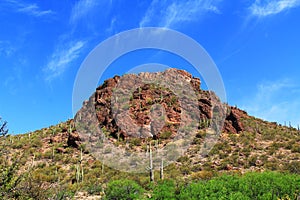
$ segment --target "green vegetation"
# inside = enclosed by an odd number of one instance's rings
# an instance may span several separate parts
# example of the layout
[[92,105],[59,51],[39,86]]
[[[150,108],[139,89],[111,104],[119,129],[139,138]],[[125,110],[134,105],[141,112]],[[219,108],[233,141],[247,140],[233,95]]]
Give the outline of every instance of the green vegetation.
[[[71,134],[77,134],[72,120],[61,124],[26,134],[12,136],[8,135],[0,137],[0,199],[78,199],[78,194],[83,192],[87,195],[94,195],[108,199],[275,199],[297,199],[300,193],[300,161],[299,140],[300,134],[297,129],[286,127],[251,117],[241,120],[246,130],[238,133],[223,133],[219,140],[206,157],[202,158],[196,157],[203,142],[210,133],[207,129],[201,129],[195,136],[186,154],[177,159],[177,161],[163,167],[164,180],[160,180],[159,170],[153,171],[154,181],[150,183],[149,173],[130,174],[107,167],[101,160],[97,160],[85,149],[84,145],[72,146],[68,139]],[[137,137],[130,140],[120,140],[119,143],[127,143],[129,147],[146,153],[147,149],[146,143]],[[162,133],[163,138],[169,139],[172,132],[167,131]],[[102,127],[104,133],[109,136],[109,131]],[[107,149],[105,153],[110,153],[114,149]],[[153,149],[156,141],[152,141]],[[175,149],[170,155],[176,154]]]
[[135,182],[131,180],[116,180],[108,183],[108,187],[107,187],[105,199],[110,200],[127,200],[140,199],[143,193],[143,188],[140,186]]
[[283,174],[272,172],[265,172],[263,173],[248,173],[242,176],[232,175],[223,175],[219,177],[212,179],[208,181],[202,181],[189,184],[186,188],[182,188],[178,196],[178,199],[246,199],[262,199],[260,200],[269,199],[295,199],[298,197],[300,189],[299,181],[300,181],[299,176],[295,175]]
[[285,199],[297,199],[300,193],[300,176],[273,172],[266,172],[260,173],[256,172],[254,173],[248,173],[244,175],[229,175],[225,174],[206,181],[207,180],[202,180],[194,182],[176,184],[174,180],[168,180],[160,181],[156,184],[150,186],[148,190],[144,191],[144,189],[135,182],[127,180],[118,180],[109,182],[106,194],[106,199],[153,199],[157,200],[168,199],[185,199],[183,200],[213,199],[217,200],[222,199],[246,199],[270,200]]

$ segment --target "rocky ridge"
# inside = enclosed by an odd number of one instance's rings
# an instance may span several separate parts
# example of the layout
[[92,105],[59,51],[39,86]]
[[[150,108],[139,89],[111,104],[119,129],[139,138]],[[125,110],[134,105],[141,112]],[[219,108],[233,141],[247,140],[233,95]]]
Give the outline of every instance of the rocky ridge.
[[[114,139],[120,138],[125,139],[131,136],[128,132],[133,132],[137,130],[130,130],[126,132],[123,127],[130,128],[132,123],[144,128],[144,132],[149,132],[145,135],[153,135],[154,139],[159,138],[163,135],[163,139],[168,132],[170,138],[174,138],[182,120],[182,101],[180,105],[179,98],[168,88],[158,84],[148,83],[143,83],[138,86],[137,80],[141,77],[148,80],[154,80],[152,73],[142,73],[138,75],[125,75],[127,80],[122,80],[122,77],[116,76],[105,81],[102,85],[97,88],[95,93],[89,100],[84,103],[83,107],[77,116],[86,119],[90,119],[94,117],[89,116],[94,110],[98,121],[98,125],[110,135]],[[247,117],[247,113],[237,108],[228,106],[220,101],[218,97],[211,91],[205,91],[200,89],[201,82],[199,78],[192,77],[192,75],[183,70],[173,69],[169,69],[164,72],[153,73],[158,75],[165,79],[169,78],[169,82],[179,81],[175,79],[179,76],[189,84],[196,96],[197,106],[199,110],[199,129],[209,127],[211,122],[219,118],[224,118],[224,126],[222,126],[222,131],[233,133],[238,133],[244,130],[244,126],[240,119],[243,117]],[[120,120],[115,116],[119,114],[113,112],[113,108],[116,104],[114,101],[116,91],[116,87],[120,87],[121,83],[123,88],[136,88],[130,93],[126,92],[127,98],[119,94],[119,98],[123,98],[128,101],[122,106],[129,110],[129,116],[126,116],[128,120]],[[163,108],[158,109],[160,116],[151,116],[151,109],[158,104]],[[164,111],[164,120],[151,122],[151,118],[161,117]],[[80,112],[83,110],[88,110],[88,112]],[[186,92],[183,88],[183,93]],[[164,124],[162,128],[162,123]]]

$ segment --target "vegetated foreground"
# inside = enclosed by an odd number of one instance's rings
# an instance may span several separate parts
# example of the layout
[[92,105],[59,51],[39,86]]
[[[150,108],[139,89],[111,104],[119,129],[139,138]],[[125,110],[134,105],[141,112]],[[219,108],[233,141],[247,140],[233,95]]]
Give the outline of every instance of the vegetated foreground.
[[[297,199],[300,193],[300,132],[296,129],[261,120],[247,115],[245,111],[220,103],[217,97],[211,92],[200,90],[200,80],[193,77],[185,71],[170,69],[186,77],[196,91],[201,112],[198,130],[187,152],[171,164],[163,168],[163,174],[164,180],[160,180],[160,171],[154,171],[154,182],[149,182],[149,173],[126,173],[110,168],[100,160],[95,159],[80,139],[73,120],[68,121],[33,132],[20,135],[0,137],[0,172],[0,199],[88,199],[144,199],[277,199]],[[148,143],[152,143],[152,148],[156,143],[165,144],[175,137],[178,126],[180,107],[172,92],[165,88],[149,84],[142,87],[133,93],[128,106],[132,117],[141,125],[149,125],[147,112],[156,102],[165,105],[167,125],[150,140],[133,138],[125,132],[119,129],[112,119],[110,102],[113,89],[118,82],[119,77],[115,77],[104,82],[102,86],[98,87],[94,95],[85,104],[94,104],[99,125],[114,144],[122,147],[127,143],[132,151],[146,152]],[[220,114],[226,114],[222,133],[217,143],[205,158],[196,156],[206,136],[210,131],[210,124],[213,118],[212,110],[214,105],[224,109]]]

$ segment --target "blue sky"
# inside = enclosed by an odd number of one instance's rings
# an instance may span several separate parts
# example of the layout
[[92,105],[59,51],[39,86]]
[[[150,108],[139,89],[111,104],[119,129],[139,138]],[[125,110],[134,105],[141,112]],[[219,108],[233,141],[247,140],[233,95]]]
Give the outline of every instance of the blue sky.
[[[1,0],[0,5],[0,72],[1,76],[0,87],[1,92],[0,105],[0,116],[7,121],[11,133],[22,133],[42,128],[72,118],[72,94],[74,81],[81,64],[92,49],[102,41],[122,31],[142,27],[154,26],[170,28],[181,32],[193,38],[205,48],[215,62],[222,76],[226,90],[229,104],[243,108],[250,114],[265,119],[282,123],[291,121],[293,125],[300,124],[300,28],[299,24],[300,16],[300,0],[243,0],[239,1],[211,0],[147,0],[101,0],[57,1]],[[158,52],[145,51],[139,59],[130,59],[130,54],[126,62],[116,61],[105,73],[105,78],[124,73],[134,66],[149,62],[155,62],[187,69],[184,63],[171,58],[167,59],[163,56],[152,56]]]

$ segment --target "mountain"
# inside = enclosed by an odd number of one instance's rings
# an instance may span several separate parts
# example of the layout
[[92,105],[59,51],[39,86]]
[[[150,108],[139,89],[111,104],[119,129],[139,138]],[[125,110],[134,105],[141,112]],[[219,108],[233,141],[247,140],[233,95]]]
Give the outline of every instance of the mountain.
[[[164,161],[163,175],[165,179],[185,183],[200,180],[208,180],[221,174],[242,174],[250,172],[276,171],[296,174],[300,174],[300,131],[292,127],[283,126],[274,122],[269,122],[250,116],[244,111],[221,102],[214,92],[201,90],[201,81],[185,71],[176,69],[168,69],[167,71],[154,73],[142,73],[138,75],[129,74],[121,77],[117,76],[107,80],[100,86],[96,90],[77,113],[75,119],[32,132],[19,135],[1,137],[0,142],[1,187],[0,192],[2,199],[25,199],[63,199],[70,198],[75,195],[75,199],[98,199],[103,196],[111,180],[128,179],[133,180],[146,189],[149,182],[149,172],[144,167],[149,165],[149,152],[153,153],[154,181],[158,180],[161,163]],[[159,148],[163,153],[158,156]]]

